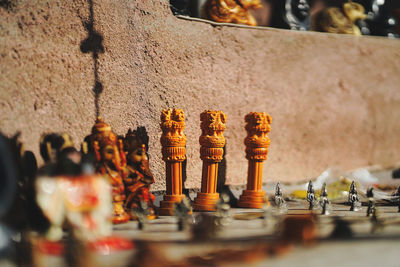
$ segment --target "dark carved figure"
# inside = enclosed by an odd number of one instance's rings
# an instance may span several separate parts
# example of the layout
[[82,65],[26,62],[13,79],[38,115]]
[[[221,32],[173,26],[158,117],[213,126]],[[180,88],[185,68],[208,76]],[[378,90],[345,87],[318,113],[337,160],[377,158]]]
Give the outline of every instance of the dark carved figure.
[[315,191],[313,186],[312,181],[309,181],[307,193],[307,200],[309,203],[309,210],[315,209],[314,208],[315,206],[318,202],[317,197],[315,195]]
[[356,186],[354,181],[353,181],[350,187],[349,193],[348,200],[351,206],[350,209],[350,211],[357,211],[360,209],[361,205],[361,204],[357,191]]
[[150,192],[150,187],[154,182],[154,177],[150,170],[148,158],[146,151],[146,144],[145,138],[141,137],[138,131],[132,131],[130,128],[124,139],[124,149],[126,153],[127,163],[127,176],[124,181],[125,183],[125,188],[126,200],[125,205],[128,210],[137,209],[141,202],[145,202],[148,207],[149,214],[149,218],[155,216],[155,207],[153,203],[156,197]]

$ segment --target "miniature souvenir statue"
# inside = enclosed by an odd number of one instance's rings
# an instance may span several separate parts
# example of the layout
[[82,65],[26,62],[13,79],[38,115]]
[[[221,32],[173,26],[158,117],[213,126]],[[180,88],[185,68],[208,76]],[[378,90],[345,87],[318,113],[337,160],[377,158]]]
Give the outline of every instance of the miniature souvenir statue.
[[137,209],[141,201],[146,202],[149,214],[148,213],[149,219],[155,218],[155,207],[153,203],[156,197],[150,192],[150,187],[154,182],[154,177],[150,170],[146,148],[144,141],[138,136],[138,132],[129,129],[124,139],[124,150],[126,151],[127,165],[127,175],[125,181],[124,179],[126,196],[125,207],[128,209]]
[[238,203],[238,207],[249,208],[263,208],[266,199],[265,197],[265,193],[262,188],[263,161],[267,160],[268,148],[270,144],[270,140],[267,135],[271,129],[272,117],[268,114],[264,112],[251,112],[245,116],[247,136],[244,141],[246,148],[246,157],[248,160],[248,165],[247,186],[240,197]]
[[174,213],[178,220],[178,230],[181,231],[185,230],[188,224],[188,217],[191,212],[191,207],[190,200],[186,197],[179,203],[175,203]]
[[348,199],[349,203],[351,204],[350,211],[357,211],[361,208],[361,204],[357,191],[355,182],[353,181],[350,187]]
[[367,191],[368,205],[367,212],[366,216],[368,217],[372,215],[375,209],[375,203],[373,191],[373,188],[369,188]]
[[316,22],[317,30],[332,33],[346,34],[350,34],[360,36],[361,32],[359,28],[355,25],[358,20],[363,20],[367,18],[364,7],[360,4],[349,1],[343,5],[342,9],[335,7],[330,7],[323,10]]
[[95,124],[92,129],[92,134],[85,139],[89,142],[90,151],[93,151],[95,156],[96,162],[95,166],[96,172],[106,176],[109,180],[113,190],[112,189],[113,206],[114,214],[112,220],[113,224],[123,223],[128,221],[130,217],[124,209],[125,191],[124,181],[126,177],[125,169],[126,163],[125,155],[123,149],[122,140],[118,140],[116,135],[112,131],[110,125],[104,122],[104,120],[98,117]]
[[166,164],[166,195],[164,195],[164,200],[160,202],[159,215],[168,215],[170,216],[174,214],[174,204],[181,202],[185,196],[182,192],[182,163],[186,158],[186,136],[183,132],[185,125],[185,118],[183,110],[174,108],[174,109],[163,110],[161,114],[161,124],[162,134],[161,138],[162,152],[162,157]]
[[279,181],[276,185],[274,200],[275,205],[280,209],[287,209],[286,201],[285,200],[282,193],[281,187]]
[[111,188],[107,180],[102,176],[90,172],[90,167],[84,166],[84,172],[76,176],[71,176],[63,175],[52,177],[41,176],[36,180],[37,200],[45,215],[49,220],[51,225],[45,236],[50,240],[55,241],[60,240],[63,235],[62,226],[66,220],[72,226],[75,236],[81,240],[91,241],[111,235],[112,227],[109,219],[112,213]]
[[207,0],[203,7],[202,13],[202,17],[206,19],[218,22],[225,23],[229,23],[246,24],[252,26],[257,26],[257,21],[249,11],[250,9],[254,9],[261,8],[260,0]]
[[224,152],[225,140],[223,133],[226,128],[225,124],[228,117],[221,111],[206,110],[200,114],[201,126],[202,133],[199,139],[200,145],[200,157],[203,162],[202,171],[201,192],[199,192],[194,200],[193,209],[197,211],[215,211],[216,207],[215,206],[219,198],[219,195],[216,191],[217,186],[218,164],[222,161]]
[[219,200],[216,204],[216,215],[218,218],[218,223],[221,225],[227,225],[229,222],[229,213],[230,207],[229,203],[230,199],[228,194],[222,193]]
[[141,231],[142,230],[144,229],[146,224],[147,224],[147,219],[149,216],[152,211],[153,213],[153,210],[150,210],[148,204],[148,202],[144,201],[140,201],[136,206],[134,210],[135,218],[137,218],[138,222],[138,227]]
[[327,192],[326,187],[326,183],[324,183],[321,190],[320,200],[320,204],[322,208],[322,215],[329,215],[329,209],[330,201],[329,201]]
[[307,200],[309,203],[309,210],[313,210],[318,202],[317,197],[315,195],[315,191],[313,187],[312,181],[310,180],[308,185],[307,196]]
[[274,0],[274,12],[272,13],[271,26],[280,28],[306,31],[310,29],[310,8],[309,4],[307,0]]

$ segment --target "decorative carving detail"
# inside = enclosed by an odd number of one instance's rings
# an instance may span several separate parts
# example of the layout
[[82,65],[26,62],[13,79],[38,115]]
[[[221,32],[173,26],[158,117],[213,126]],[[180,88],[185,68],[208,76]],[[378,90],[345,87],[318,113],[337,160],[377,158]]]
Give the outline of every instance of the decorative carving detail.
[[264,112],[252,112],[245,116],[245,117],[247,136],[244,141],[246,148],[246,159],[251,160],[263,161],[267,159],[268,149],[270,144],[270,140],[267,135],[271,129],[270,125],[272,122],[272,117]]
[[201,146],[200,154],[201,154],[200,158],[203,160],[210,160],[215,162],[219,162],[222,160],[223,152],[223,148],[225,145],[225,139],[223,133],[226,128],[225,124],[228,116],[221,111],[214,111],[208,110],[201,113],[200,117],[201,123],[200,128],[201,126],[202,133],[199,139],[199,142]]
[[252,26],[257,26],[257,22],[254,17],[250,14],[249,9],[256,9],[262,7],[260,0],[208,0],[204,5],[202,13],[203,18],[218,22],[225,23],[229,23],[246,24]]
[[185,118],[183,109],[173,109],[163,110],[161,114],[161,124],[162,134],[161,138],[163,161],[184,161],[186,158],[185,154],[186,150],[185,148],[186,144],[186,137],[183,131],[185,127]]

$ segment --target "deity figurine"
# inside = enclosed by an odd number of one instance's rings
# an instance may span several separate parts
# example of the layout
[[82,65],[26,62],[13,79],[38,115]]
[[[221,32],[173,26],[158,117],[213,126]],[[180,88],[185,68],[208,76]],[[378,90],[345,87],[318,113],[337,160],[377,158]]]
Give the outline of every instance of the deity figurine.
[[94,153],[96,163],[95,166],[96,172],[106,176],[112,186],[113,214],[112,222],[115,224],[127,222],[130,217],[126,212],[124,208],[125,194],[125,190],[124,181],[126,177],[126,160],[123,148],[122,140],[118,140],[117,136],[112,131],[110,125],[104,122],[104,120],[98,117],[95,124],[92,128],[92,134],[85,138],[85,140],[88,144],[89,151]]
[[307,200],[309,203],[309,210],[313,210],[316,206],[318,203],[317,197],[315,195],[315,191],[311,179],[308,184],[307,196]]
[[298,30],[305,31],[310,30],[310,6],[307,0],[273,0],[274,11],[271,18],[271,25],[274,27],[294,30]]
[[255,18],[250,14],[249,10],[252,9],[262,8],[260,0],[209,0],[203,5],[202,16],[203,18],[214,21],[224,23],[231,23],[244,24],[252,26],[257,26],[257,22]]
[[[125,183],[125,192],[126,196],[125,207],[130,210],[137,210],[140,206],[140,202],[145,202],[148,208],[148,213],[147,217],[150,219],[155,218],[155,207],[153,203],[156,197],[150,192],[150,187],[154,182],[154,177],[150,170],[148,158],[146,151],[146,146],[145,142],[138,132],[139,131],[133,131],[129,128],[128,132],[124,138],[124,149],[126,153],[127,163],[127,176],[124,181]],[[135,217],[131,215],[132,218]]]
[[364,7],[361,4],[350,1],[342,5],[344,6],[341,8],[333,7],[329,7],[322,11],[317,19],[316,25],[318,30],[331,33],[346,34],[350,34],[359,36],[362,35],[359,27],[357,27],[356,22],[360,20],[364,20],[368,17],[366,16]]

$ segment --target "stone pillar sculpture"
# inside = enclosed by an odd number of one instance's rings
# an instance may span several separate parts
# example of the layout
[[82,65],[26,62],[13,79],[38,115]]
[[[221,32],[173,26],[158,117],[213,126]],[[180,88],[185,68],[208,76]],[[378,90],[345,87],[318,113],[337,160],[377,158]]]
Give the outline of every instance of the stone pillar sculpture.
[[225,124],[227,117],[222,111],[213,111],[207,110],[200,114],[202,133],[199,140],[201,146],[200,151],[200,157],[203,161],[202,173],[201,192],[199,192],[194,200],[193,209],[199,211],[216,211],[215,205],[219,199],[219,195],[216,191],[217,183],[218,163],[223,159],[223,155],[225,143],[225,139],[223,133],[226,128]]
[[161,124],[162,134],[161,138],[162,150],[162,155],[163,159],[166,163],[166,189],[167,191],[163,201],[160,202],[159,215],[174,215],[174,204],[181,202],[185,195],[182,194],[182,163],[186,158],[185,151],[186,153],[186,137],[183,131],[185,127],[185,118],[183,110],[174,108],[174,109],[163,110],[161,116]]
[[267,135],[271,129],[270,125],[272,121],[271,116],[264,112],[252,112],[245,116],[245,120],[246,124],[245,128],[248,134],[244,142],[246,146],[246,157],[249,162],[248,168],[247,189],[243,191],[243,192],[239,199],[238,203],[239,207],[248,208],[262,208],[267,200],[265,200],[265,193],[262,189],[262,183],[263,161],[267,160],[268,148],[270,144],[270,140]]

